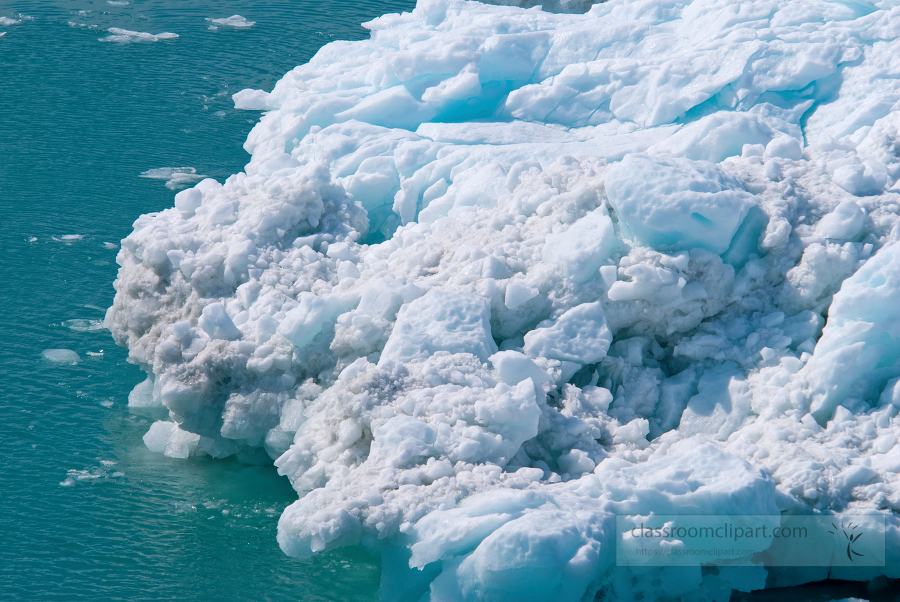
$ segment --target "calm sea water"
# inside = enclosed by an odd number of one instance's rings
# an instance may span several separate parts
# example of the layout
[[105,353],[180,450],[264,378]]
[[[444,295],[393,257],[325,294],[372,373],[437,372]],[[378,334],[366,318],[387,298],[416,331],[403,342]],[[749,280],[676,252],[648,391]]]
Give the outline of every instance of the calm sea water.
[[[102,243],[119,243],[139,215],[172,206],[173,192],[160,180],[137,177],[149,169],[186,166],[220,180],[242,169],[248,158],[241,146],[259,113],[233,110],[230,94],[247,87],[270,89],[285,71],[308,60],[323,44],[335,39],[364,39],[369,33],[358,24],[384,13],[412,9],[415,0],[368,1],[178,2],[133,0],[129,3],[98,1],[0,2],[0,16],[27,15],[20,25],[1,26],[0,49],[0,599],[45,600],[191,599],[197,600],[377,600],[379,561],[358,548],[300,561],[283,556],[275,541],[277,517],[297,496],[274,469],[206,459],[172,460],[148,452],[140,439],[154,418],[127,410],[127,394],[144,377],[105,331],[96,329],[112,299],[116,252]],[[111,27],[150,33],[175,32],[178,39],[140,43],[99,42]],[[250,29],[209,31],[206,20],[238,13],[257,24]],[[43,349],[72,349],[82,358],[72,366],[42,360]]]

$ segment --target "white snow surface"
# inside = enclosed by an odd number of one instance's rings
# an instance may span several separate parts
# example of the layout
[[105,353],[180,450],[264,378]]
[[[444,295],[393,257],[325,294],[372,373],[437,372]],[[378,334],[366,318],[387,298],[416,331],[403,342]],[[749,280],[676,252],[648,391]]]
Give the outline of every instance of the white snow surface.
[[[234,96],[236,107],[266,111],[244,144],[251,162],[223,184],[208,178],[174,196],[174,208],[140,217],[118,253],[117,294],[105,324],[148,376],[129,404],[167,407],[171,421],[155,423],[144,438],[149,448],[177,458],[198,454],[272,460],[300,497],[281,516],[277,538],[284,552],[300,557],[358,542],[382,551],[384,600],[554,600],[706,599],[727,600],[731,592],[831,579],[900,578],[900,415],[900,5],[891,0],[855,4],[820,0],[610,0],[602,4],[559,1],[545,10],[450,0],[421,0],[413,12],[370,21],[371,40],[328,44],[309,62],[284,75],[272,91],[244,90]],[[840,568],[712,573],[684,569],[615,567],[615,513],[679,513],[884,513],[888,526],[886,567],[852,571]]]

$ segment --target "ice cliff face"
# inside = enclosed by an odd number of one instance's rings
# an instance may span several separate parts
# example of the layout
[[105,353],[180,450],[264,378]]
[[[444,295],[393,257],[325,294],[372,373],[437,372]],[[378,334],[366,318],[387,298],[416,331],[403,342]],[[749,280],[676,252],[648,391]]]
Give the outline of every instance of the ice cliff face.
[[[116,339],[151,377],[132,394],[133,405],[165,405],[173,422],[157,422],[144,439],[150,448],[179,458],[198,453],[272,459],[301,496],[280,518],[278,541],[288,554],[300,556],[360,542],[383,550],[385,600],[578,600],[597,591],[613,600],[676,596],[727,599],[730,592],[827,578],[900,577],[898,511],[900,507],[900,184],[900,7],[891,2],[656,0],[557,3],[561,14],[452,0],[421,0],[413,13],[375,19],[370,41],[329,43],[311,61],[287,74],[270,93],[248,89],[234,96],[237,107],[268,110],[245,144],[252,161],[223,185],[209,179],[176,195],[173,209],[140,217],[118,256],[117,296],[106,320]],[[614,560],[615,513],[686,511],[707,513],[882,512],[888,517],[888,566],[861,572],[827,568],[735,574],[656,568],[636,580]]]

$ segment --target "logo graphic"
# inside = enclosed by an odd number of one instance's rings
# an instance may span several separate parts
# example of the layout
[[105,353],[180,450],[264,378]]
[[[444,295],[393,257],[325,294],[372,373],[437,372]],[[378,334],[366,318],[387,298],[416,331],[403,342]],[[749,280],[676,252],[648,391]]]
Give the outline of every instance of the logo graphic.
[[851,562],[854,562],[854,556],[861,557],[865,556],[852,549],[852,545],[859,540],[863,533],[861,532],[855,532],[859,529],[859,525],[851,522],[845,525],[843,520],[841,523],[841,527],[839,527],[833,523],[831,523],[835,530],[833,531],[829,530],[829,532],[835,535],[840,539],[840,534],[843,534],[847,544],[846,553]]

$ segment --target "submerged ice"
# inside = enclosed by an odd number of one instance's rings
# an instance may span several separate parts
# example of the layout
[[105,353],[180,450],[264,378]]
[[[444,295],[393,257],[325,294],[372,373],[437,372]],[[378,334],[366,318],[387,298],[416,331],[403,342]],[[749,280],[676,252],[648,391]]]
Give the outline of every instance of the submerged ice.
[[[105,323],[150,377],[131,394],[131,406],[165,406],[171,419],[155,423],[143,439],[149,448],[176,458],[204,454],[273,461],[299,494],[279,522],[278,541],[294,557],[361,542],[382,552],[382,597],[389,600],[544,600],[689,598],[727,600],[731,592],[835,578],[899,577],[900,458],[900,250],[900,8],[889,0],[861,5],[808,0],[560,2],[541,10],[449,0],[421,0],[414,12],[370,21],[371,40],[328,44],[269,91],[245,90],[234,96],[237,108],[267,110],[246,141],[250,164],[223,184],[208,178],[174,196],[174,208],[140,217],[120,250],[116,298]],[[640,578],[614,562],[616,513],[702,514],[855,513],[882,512],[888,521],[887,566],[864,571],[835,568],[739,572],[644,568]]]

